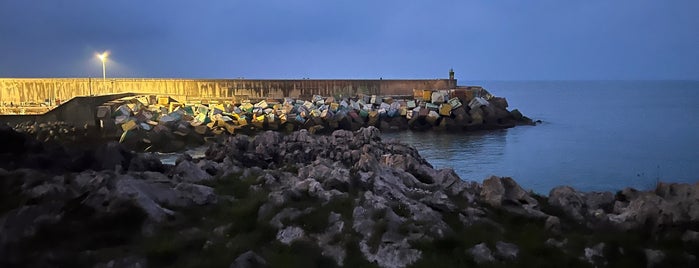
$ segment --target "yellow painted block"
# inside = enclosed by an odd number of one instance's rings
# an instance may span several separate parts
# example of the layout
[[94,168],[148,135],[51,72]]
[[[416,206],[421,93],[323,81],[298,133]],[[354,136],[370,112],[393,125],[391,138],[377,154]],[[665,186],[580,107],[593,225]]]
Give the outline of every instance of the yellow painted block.
[[134,120],[130,120],[125,123],[121,125],[123,131],[128,131],[134,129],[136,126],[136,121]]
[[238,122],[238,125],[243,126],[247,125],[247,120],[244,118],[239,118],[237,122]]
[[439,113],[440,115],[445,116],[450,116],[452,107],[450,104],[443,104],[440,106]]
[[226,130],[229,134],[234,134],[235,130],[235,126],[230,124],[225,124],[224,126]]
[[423,92],[422,99],[426,101],[427,101],[431,100],[432,92],[431,90],[423,90]]

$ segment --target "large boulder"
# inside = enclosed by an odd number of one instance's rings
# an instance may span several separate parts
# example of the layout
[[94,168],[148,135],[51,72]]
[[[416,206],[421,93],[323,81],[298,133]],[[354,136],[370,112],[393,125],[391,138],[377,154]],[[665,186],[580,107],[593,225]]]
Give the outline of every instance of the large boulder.
[[469,249],[468,252],[473,257],[474,261],[478,264],[483,264],[487,263],[492,262],[495,260],[490,249],[489,249],[485,243],[480,243]]
[[498,208],[506,206],[529,206],[534,207],[538,206],[538,201],[532,197],[523,189],[510,177],[500,177],[492,176],[483,181],[480,197],[486,203],[494,207]]
[[179,162],[171,171],[172,178],[176,181],[179,181],[195,183],[202,183],[211,180],[213,177],[208,173],[196,164],[191,161],[184,160]]
[[571,187],[567,186],[561,186],[554,188],[550,191],[548,201],[549,204],[560,209],[568,216],[580,222],[584,221],[583,211],[584,205],[585,207],[585,202],[581,193],[579,193]]
[[519,247],[515,244],[498,241],[495,246],[496,246],[496,250],[495,254],[498,258],[506,260],[513,260],[517,258],[519,254]]
[[584,222],[595,221],[593,222],[604,220],[606,213],[611,213],[615,199],[614,195],[610,192],[591,192],[587,193],[579,192],[568,186],[559,186],[550,191],[548,201],[550,205],[559,209],[565,214],[580,223]]

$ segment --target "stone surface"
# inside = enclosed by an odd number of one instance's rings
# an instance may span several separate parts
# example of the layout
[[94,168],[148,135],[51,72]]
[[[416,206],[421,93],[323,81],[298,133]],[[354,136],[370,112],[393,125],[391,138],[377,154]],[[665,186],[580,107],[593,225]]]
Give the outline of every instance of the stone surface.
[[473,256],[475,262],[478,264],[482,264],[492,262],[495,260],[490,250],[485,243],[481,243],[476,245],[467,251]]
[[228,268],[264,268],[269,267],[264,259],[252,251],[247,251],[236,258],[232,264]]
[[517,259],[517,258],[519,254],[519,247],[515,244],[498,241],[495,246],[496,248],[495,254],[498,258],[506,260],[512,260]]
[[283,229],[279,230],[276,236],[277,240],[284,244],[288,245],[297,240],[301,239],[305,237],[305,232],[302,228],[295,226],[290,226]]
[[[540,210],[538,201],[511,178],[490,177],[481,184],[460,179],[452,169],[436,170],[411,147],[395,142],[383,142],[376,127],[354,131],[340,130],[321,136],[299,131],[284,135],[274,132],[265,132],[253,138],[237,135],[210,145],[204,160],[182,155],[175,166],[157,166],[148,155],[132,154],[113,147],[113,157],[105,160],[110,163],[130,163],[127,169],[114,164],[113,169],[55,173],[36,169],[0,169],[0,190],[32,199],[30,205],[11,208],[0,216],[0,257],[15,256],[18,241],[31,241],[40,225],[59,227],[64,225],[79,230],[103,226],[112,229],[117,227],[115,219],[129,218],[136,233],[147,236],[157,234],[159,229],[189,216],[180,213],[223,203],[239,205],[253,200],[251,207],[234,207],[249,209],[263,227],[268,222],[272,229],[271,239],[287,246],[299,241],[319,249],[320,254],[333,260],[341,266],[357,255],[382,267],[406,267],[433,253],[417,250],[415,244],[450,239],[464,227],[488,225],[504,239],[518,230],[494,215],[524,217],[536,223],[535,227],[547,230],[540,242],[598,266],[604,266],[605,244],[589,245],[581,253],[576,241],[569,246],[564,231],[585,228],[591,232],[598,226],[632,232],[649,230],[653,236],[668,226],[689,226],[696,217],[696,184],[661,184],[653,191],[624,190],[615,195],[608,192],[580,192],[568,187],[558,187],[550,193],[544,213]],[[238,219],[210,222],[217,217],[198,216],[197,220],[211,225],[178,230],[177,239],[196,241],[196,249],[210,250],[225,244],[232,249],[230,232]],[[491,250],[484,242],[466,250],[478,264],[517,262],[529,248],[499,240]],[[38,251],[48,257],[29,261],[12,260],[11,264],[35,264],[23,266],[42,266],[61,255],[53,250]],[[685,230],[682,239],[687,243],[694,243],[699,235],[694,230]],[[251,252],[240,258],[263,263]],[[352,254],[346,244],[350,240],[359,248]],[[218,181],[221,176],[240,181]],[[569,227],[571,218],[581,224]],[[116,266],[122,258],[114,258]],[[216,195],[223,190],[227,195]]]
[[647,268],[656,267],[664,260],[666,254],[661,251],[662,250],[645,249],[644,252],[646,258]]
[[561,232],[561,223],[559,218],[555,216],[549,216],[545,221],[545,223],[544,228],[548,231],[554,234],[560,234]]
[[604,259],[604,255],[605,243],[599,243],[591,247],[587,247],[584,249],[584,253],[582,258],[589,263],[596,266],[606,266],[607,261]]

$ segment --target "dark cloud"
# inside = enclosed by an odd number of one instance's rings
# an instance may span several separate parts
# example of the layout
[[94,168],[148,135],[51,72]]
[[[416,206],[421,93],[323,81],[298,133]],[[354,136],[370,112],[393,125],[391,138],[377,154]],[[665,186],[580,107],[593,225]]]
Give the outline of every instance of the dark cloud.
[[608,1],[596,0],[577,3],[541,0],[533,1],[378,1],[244,0],[234,1],[214,0],[205,2],[172,0],[137,1],[133,0],[111,1],[85,0],[63,1],[42,0],[24,1],[1,0],[0,9],[0,76],[99,76],[100,70],[93,53],[104,50],[112,51],[108,73],[115,76],[160,77],[369,77],[443,77],[452,66],[461,79],[699,79],[699,35],[697,31],[699,2],[689,0],[665,1],[636,0]]

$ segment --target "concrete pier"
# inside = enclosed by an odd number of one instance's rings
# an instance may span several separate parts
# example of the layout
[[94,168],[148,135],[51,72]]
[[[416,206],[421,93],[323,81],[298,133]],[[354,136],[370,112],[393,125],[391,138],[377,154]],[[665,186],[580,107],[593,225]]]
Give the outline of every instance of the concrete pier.
[[20,105],[27,106],[45,104],[50,106],[64,102],[78,96],[102,95],[120,93],[129,93],[163,95],[168,95],[183,101],[189,101],[201,99],[215,99],[219,98],[234,99],[280,98],[287,97],[298,98],[309,97],[313,95],[332,96],[354,96],[359,94],[376,95],[412,95],[414,90],[434,90],[451,89],[457,87],[457,81],[451,75],[450,79],[369,79],[365,80],[343,79],[336,80],[298,79],[293,80],[271,79],[173,79],[147,78],[111,78],[104,80],[97,78],[0,78],[0,106]]

